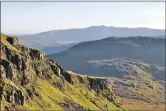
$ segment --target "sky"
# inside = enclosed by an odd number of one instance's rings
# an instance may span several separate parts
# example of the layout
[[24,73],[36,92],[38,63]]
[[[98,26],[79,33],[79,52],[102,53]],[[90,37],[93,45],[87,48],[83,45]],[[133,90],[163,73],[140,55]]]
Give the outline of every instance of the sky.
[[64,29],[77,28],[83,28],[91,26],[100,26],[100,25],[120,27],[145,27],[159,29],[165,29],[165,2],[1,2],[1,32],[8,34],[32,34],[52,30]]

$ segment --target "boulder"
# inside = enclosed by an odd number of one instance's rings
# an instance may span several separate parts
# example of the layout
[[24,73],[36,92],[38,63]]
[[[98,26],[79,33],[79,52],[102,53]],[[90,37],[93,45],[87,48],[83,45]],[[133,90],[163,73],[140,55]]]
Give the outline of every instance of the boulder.
[[22,58],[22,70],[25,71],[29,71],[30,65],[29,60],[26,58]]
[[14,103],[19,105],[23,105],[25,100],[23,99],[25,99],[23,95],[21,90],[17,90],[14,94]]
[[7,39],[6,40],[12,45],[16,45],[14,44],[18,42],[18,39],[14,37],[7,37]]
[[7,78],[12,80],[12,79],[16,77],[16,72],[14,68],[12,63],[9,63],[9,65],[7,69],[6,76]]
[[6,71],[2,65],[0,65],[1,71],[0,78],[5,78],[6,76]]
[[73,81],[71,75],[67,72],[63,72],[62,75],[65,79],[66,81],[72,84],[73,84]]
[[88,77],[89,84],[90,88],[91,88],[96,91],[97,91],[97,89],[101,90],[105,90],[107,86],[106,81],[105,79],[97,78],[90,78]]
[[39,50],[29,48],[29,52],[32,59],[36,59],[41,60],[43,59],[45,54],[44,53],[39,51]]

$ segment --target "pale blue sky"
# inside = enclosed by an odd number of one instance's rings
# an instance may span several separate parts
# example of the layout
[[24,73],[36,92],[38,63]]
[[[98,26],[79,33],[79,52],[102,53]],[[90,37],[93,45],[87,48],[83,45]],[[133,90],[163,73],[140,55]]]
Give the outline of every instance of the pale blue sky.
[[64,29],[75,28],[82,28],[90,26],[96,26],[101,25],[121,27],[146,27],[160,29],[165,29],[165,6],[164,2],[1,2],[1,29],[3,33],[10,34],[24,34],[37,33],[50,30]]

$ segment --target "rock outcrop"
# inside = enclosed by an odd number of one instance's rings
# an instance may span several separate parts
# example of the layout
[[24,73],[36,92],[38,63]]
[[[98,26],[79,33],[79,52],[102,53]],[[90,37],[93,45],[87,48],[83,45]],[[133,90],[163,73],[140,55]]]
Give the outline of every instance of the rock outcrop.
[[8,36],[6,40],[12,45],[13,45],[18,42],[18,39],[16,38],[10,37]]
[[22,105],[24,104],[24,97],[21,91],[20,90],[14,91],[12,89],[11,93],[10,91],[6,91],[7,95],[6,98],[7,102],[11,102],[15,104]]

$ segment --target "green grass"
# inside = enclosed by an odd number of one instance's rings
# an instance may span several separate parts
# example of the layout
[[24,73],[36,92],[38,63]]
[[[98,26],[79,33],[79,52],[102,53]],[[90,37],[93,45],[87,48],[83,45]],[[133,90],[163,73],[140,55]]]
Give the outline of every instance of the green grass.
[[[54,110],[62,110],[63,108],[56,103],[58,102],[62,102],[63,104],[65,98],[73,101],[74,102],[92,110],[106,109],[105,108],[105,103],[109,104],[108,105],[108,109],[110,110],[114,110],[121,109],[122,111],[122,108],[118,108],[113,104],[110,102],[105,98],[100,95],[97,98],[94,91],[92,90],[90,91],[87,87],[82,84],[81,85],[83,86],[79,87],[78,87],[67,82],[65,82],[66,86],[65,90],[63,91],[62,91],[58,88],[53,86],[52,84],[52,80],[49,81],[48,79],[47,81],[45,80],[37,79],[35,86],[36,91],[41,94],[41,97],[35,97],[29,101],[28,100],[25,104],[25,107],[30,110],[38,110],[42,109],[41,104],[45,109]],[[96,105],[92,102],[93,101],[95,101]],[[33,105],[32,103],[33,101]]]

